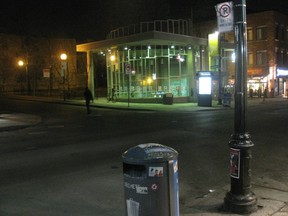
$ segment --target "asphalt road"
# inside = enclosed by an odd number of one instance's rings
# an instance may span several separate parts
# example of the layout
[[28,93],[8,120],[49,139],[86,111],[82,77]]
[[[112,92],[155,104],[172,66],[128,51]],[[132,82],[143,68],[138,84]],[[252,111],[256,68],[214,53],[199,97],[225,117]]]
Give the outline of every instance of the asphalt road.
[[[172,147],[179,152],[179,168],[180,208],[181,212],[188,211],[196,200],[229,184],[229,151],[228,142],[233,130],[233,109],[206,111],[165,112],[155,111],[133,111],[102,109],[92,109],[92,114],[87,116],[85,107],[46,103],[11,100],[0,100],[1,112],[22,112],[41,116],[42,122],[35,126],[19,130],[0,133],[0,215],[11,216],[22,215],[55,215],[84,216],[96,215],[115,216],[124,215],[124,207],[121,154],[130,147],[143,143],[158,143]],[[247,126],[255,145],[252,150],[253,157],[252,164],[252,183],[288,191],[288,169],[286,165],[288,161],[287,140],[288,102],[283,100],[248,107],[248,113]]]

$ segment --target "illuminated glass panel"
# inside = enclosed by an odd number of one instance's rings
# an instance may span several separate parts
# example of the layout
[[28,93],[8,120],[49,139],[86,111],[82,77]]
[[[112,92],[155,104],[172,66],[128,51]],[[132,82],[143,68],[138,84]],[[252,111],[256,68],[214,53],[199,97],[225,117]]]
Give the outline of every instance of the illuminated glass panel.
[[212,87],[211,82],[211,77],[199,77],[199,94],[211,94]]

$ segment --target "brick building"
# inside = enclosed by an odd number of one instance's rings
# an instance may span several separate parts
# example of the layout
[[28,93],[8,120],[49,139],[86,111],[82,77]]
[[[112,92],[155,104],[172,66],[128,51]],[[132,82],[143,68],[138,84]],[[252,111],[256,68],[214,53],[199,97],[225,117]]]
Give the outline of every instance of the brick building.
[[247,32],[248,54],[247,52],[248,66],[249,88],[255,90],[253,92],[267,88],[272,96],[277,95],[281,95],[285,93],[284,89],[286,78],[284,77],[277,77],[277,68],[288,68],[288,16],[275,11],[268,11],[257,13],[247,15]]
[[[267,87],[270,96],[279,95],[285,95],[285,91],[288,87],[286,83],[286,76],[277,76],[276,70],[280,68],[286,70],[288,69],[288,16],[287,16],[276,11],[265,11],[263,12],[247,14],[247,43],[248,83],[247,87],[254,96],[262,95]],[[209,34],[217,31],[217,21],[216,20],[198,23],[194,26],[198,29],[197,33],[199,37],[205,37]],[[229,77],[225,80],[230,80],[233,84],[234,74],[234,68],[232,62],[228,62],[226,70],[229,72]],[[221,36],[223,42],[225,41],[233,43],[234,39],[234,32],[227,33],[222,33]]]

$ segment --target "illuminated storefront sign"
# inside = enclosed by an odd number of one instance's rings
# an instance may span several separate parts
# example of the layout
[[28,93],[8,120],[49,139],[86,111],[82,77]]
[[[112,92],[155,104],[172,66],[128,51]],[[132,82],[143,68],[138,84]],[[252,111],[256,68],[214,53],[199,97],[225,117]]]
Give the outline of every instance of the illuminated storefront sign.
[[277,68],[276,73],[278,78],[279,77],[287,77],[288,75],[288,69],[281,68]]

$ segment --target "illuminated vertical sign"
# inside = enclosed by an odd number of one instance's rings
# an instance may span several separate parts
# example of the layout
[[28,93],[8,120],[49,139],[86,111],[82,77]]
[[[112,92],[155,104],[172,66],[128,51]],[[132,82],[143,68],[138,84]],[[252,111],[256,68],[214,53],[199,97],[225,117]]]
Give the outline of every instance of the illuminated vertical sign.
[[202,72],[198,72],[199,79],[198,77],[199,83],[199,94],[202,95],[211,95],[212,91],[212,81],[211,72],[205,71],[200,71]]
[[210,34],[209,33],[208,38],[209,46],[210,56],[216,56],[220,55],[218,53],[218,37],[219,33],[218,32],[214,32],[216,33]]

